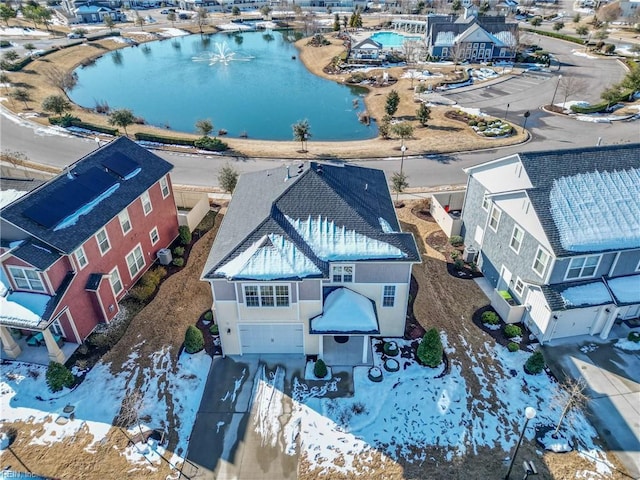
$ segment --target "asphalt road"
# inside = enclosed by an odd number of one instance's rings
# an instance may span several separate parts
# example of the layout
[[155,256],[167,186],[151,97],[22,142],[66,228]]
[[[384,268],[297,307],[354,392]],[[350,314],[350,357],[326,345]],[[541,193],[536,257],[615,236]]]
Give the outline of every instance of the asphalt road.
[[[408,151],[403,165],[411,187],[433,187],[447,185],[460,185],[466,183],[466,176],[461,169],[521,151],[542,150],[591,146],[599,142],[604,145],[640,142],[640,122],[591,123],[550,114],[540,109],[542,105],[550,103],[558,84],[558,75],[573,75],[586,79],[589,88],[573,99],[596,101],[604,87],[620,80],[626,74],[623,65],[615,59],[596,59],[574,54],[580,51],[580,47],[570,43],[534,36],[542,48],[554,53],[559,63],[559,69],[547,74],[530,74],[526,77],[512,79],[488,88],[482,86],[449,95],[462,106],[479,108],[495,117],[506,117],[516,125],[523,126],[525,111],[531,112],[526,125],[533,137],[526,145],[475,152],[444,155],[412,156],[411,141],[407,142]],[[0,120],[0,147],[4,150],[23,152],[31,161],[62,167],[80,158],[97,147],[95,139],[51,134],[49,130],[28,122],[14,119],[3,110]],[[249,159],[215,155],[202,155],[156,151],[157,154],[174,164],[173,179],[175,183],[207,187],[217,186],[218,170],[228,161],[241,172],[265,169],[291,160],[253,158]],[[355,163],[382,169],[389,174],[399,170],[399,157],[378,159],[363,159]],[[555,104],[562,101],[562,95],[555,95]],[[313,141],[308,148],[313,154]]]

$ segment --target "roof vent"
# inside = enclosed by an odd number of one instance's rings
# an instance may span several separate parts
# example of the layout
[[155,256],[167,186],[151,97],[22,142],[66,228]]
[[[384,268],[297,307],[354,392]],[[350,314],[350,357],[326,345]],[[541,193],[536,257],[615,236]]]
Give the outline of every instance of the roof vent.
[[287,164],[286,169],[286,175],[284,180],[286,181],[291,178],[290,175],[290,168]]
[[317,173],[321,175],[323,173],[323,169],[322,165],[319,165],[316,170]]
[[368,189],[368,183],[365,183],[365,185],[364,190],[367,191]]

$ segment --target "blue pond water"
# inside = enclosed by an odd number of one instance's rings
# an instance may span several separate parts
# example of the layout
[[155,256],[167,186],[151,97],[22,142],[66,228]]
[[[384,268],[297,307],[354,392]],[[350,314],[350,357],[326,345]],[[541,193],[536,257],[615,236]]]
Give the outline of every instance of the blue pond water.
[[363,96],[367,90],[340,84],[312,75],[298,58],[298,51],[281,31],[268,32],[247,32],[240,34],[193,35],[159,41],[106,54],[90,66],[77,69],[78,85],[68,94],[74,102],[84,107],[93,108],[99,103],[107,102],[111,109],[127,108],[150,124],[186,132],[195,132],[195,122],[200,119],[211,119],[215,130],[225,129],[232,138],[245,134],[250,138],[270,140],[293,140],[292,124],[308,119],[313,140],[357,140],[377,137],[375,124],[367,126],[359,122],[358,113],[364,110]]
[[404,42],[409,41],[420,41],[422,37],[416,36],[406,36],[398,34],[394,32],[375,32],[370,38],[375,41],[383,45],[383,47],[390,48],[401,48]]

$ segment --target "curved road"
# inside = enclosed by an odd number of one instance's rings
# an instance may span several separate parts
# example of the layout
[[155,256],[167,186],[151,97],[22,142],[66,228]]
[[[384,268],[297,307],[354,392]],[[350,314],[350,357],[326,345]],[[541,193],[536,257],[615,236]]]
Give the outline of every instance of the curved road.
[[[595,102],[604,87],[620,80],[626,74],[622,64],[614,59],[594,59],[583,56],[580,46],[539,37],[540,47],[553,52],[560,64],[559,71],[548,73],[532,73],[489,86],[480,86],[448,94],[462,106],[478,108],[497,117],[506,117],[515,125],[522,126],[525,111],[531,112],[526,125],[532,135],[530,142],[525,145],[465,153],[419,156],[411,156],[411,142],[407,141],[408,155],[404,161],[404,170],[412,187],[431,187],[466,184],[466,176],[462,169],[483,162],[522,151],[583,147],[595,145],[599,141],[604,145],[636,142],[640,141],[640,126],[639,122],[590,123],[550,114],[540,109],[541,105],[550,103],[558,86],[558,74],[582,77],[588,81],[589,89],[574,97]],[[49,129],[15,118],[4,110],[0,118],[0,143],[3,150],[23,152],[31,161],[61,167],[79,159],[97,147],[94,139],[54,133]],[[207,187],[217,186],[218,169],[229,161],[241,172],[265,169],[273,166],[274,162],[283,163],[291,160],[246,158],[157,151],[158,155],[175,165],[172,175],[174,183]],[[395,158],[363,159],[353,162],[382,169],[388,174],[399,170],[399,159]],[[557,103],[562,102],[563,96],[558,93],[555,97]],[[313,142],[309,142],[309,149],[313,153]]]

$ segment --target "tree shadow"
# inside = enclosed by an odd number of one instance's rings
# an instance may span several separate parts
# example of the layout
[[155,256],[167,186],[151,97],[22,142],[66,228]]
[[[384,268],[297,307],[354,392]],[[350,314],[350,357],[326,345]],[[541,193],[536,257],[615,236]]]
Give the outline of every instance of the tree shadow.
[[451,126],[433,125],[429,125],[428,128],[437,131],[456,132],[461,131],[464,129],[463,128],[455,126]]

